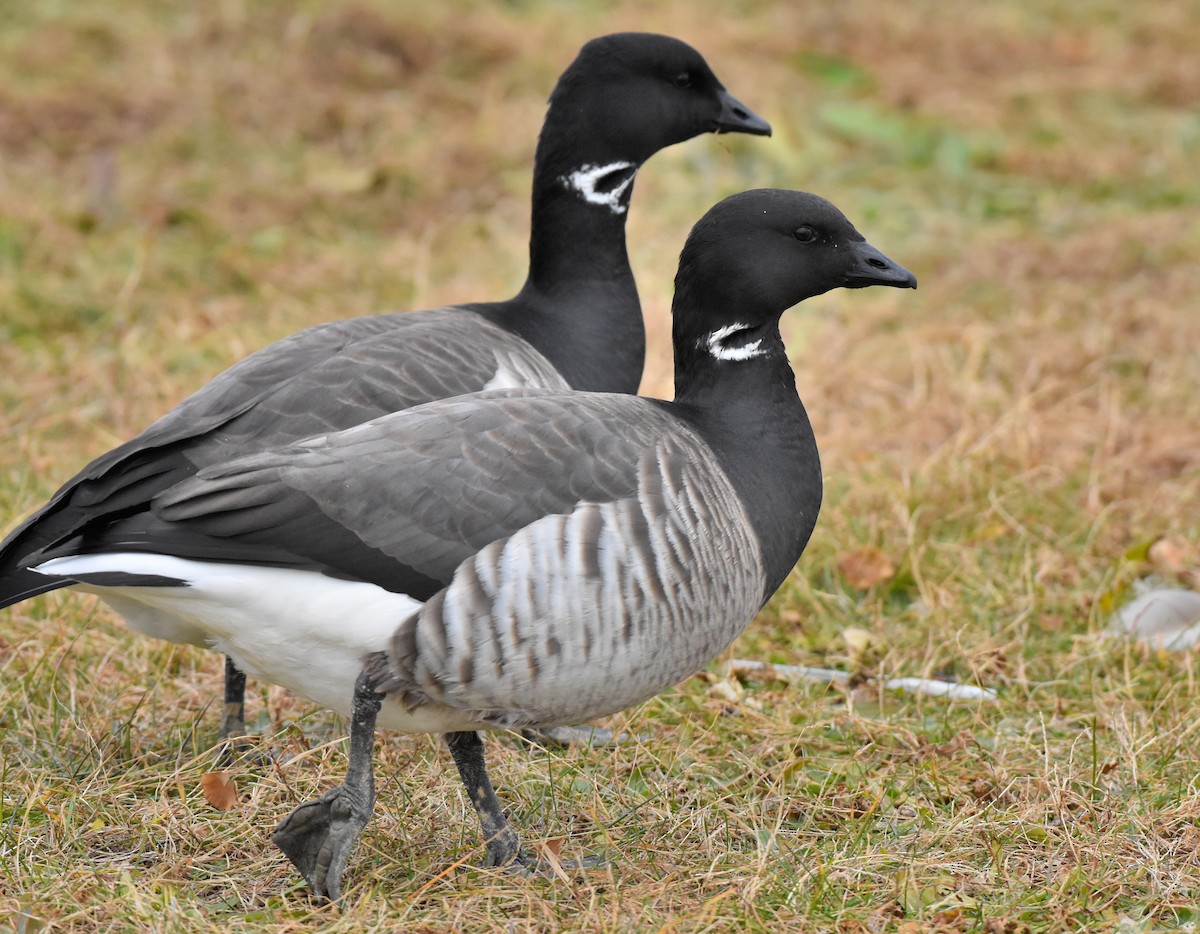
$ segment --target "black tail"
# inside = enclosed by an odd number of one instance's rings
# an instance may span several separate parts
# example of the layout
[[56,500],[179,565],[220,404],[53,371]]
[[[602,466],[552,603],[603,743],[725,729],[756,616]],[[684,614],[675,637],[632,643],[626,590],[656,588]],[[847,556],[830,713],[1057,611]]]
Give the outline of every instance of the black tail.
[[125,516],[143,511],[155,494],[194,473],[196,468],[181,455],[155,448],[124,453],[134,441],[96,460],[60,489],[49,502],[14,529],[0,544],[0,609],[40,594],[71,585],[71,579],[44,576],[27,568],[49,557],[48,549],[86,534],[91,527],[101,528]]
[[7,607],[38,595],[72,585],[72,580],[65,578],[49,577],[24,568],[7,571],[0,579],[0,610]]
[[44,593],[70,585],[71,580],[38,574],[28,566],[38,563],[37,554],[43,547],[70,531],[72,523],[76,521],[79,511],[66,504],[56,512],[54,508],[56,503],[52,501],[11,532],[0,544],[0,609]]

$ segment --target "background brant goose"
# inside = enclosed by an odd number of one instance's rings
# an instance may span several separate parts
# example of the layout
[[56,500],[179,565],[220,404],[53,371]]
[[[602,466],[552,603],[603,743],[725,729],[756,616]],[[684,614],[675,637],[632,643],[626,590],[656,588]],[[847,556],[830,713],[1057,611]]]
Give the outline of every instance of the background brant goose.
[[[489,388],[522,387],[637,392],[644,362],[645,338],[639,301],[625,246],[625,225],[634,176],[641,164],[658,150],[708,131],[770,135],[770,126],[728,93],[698,51],[673,38],[656,34],[623,33],[592,39],[560,78],[551,97],[535,158],[528,279],[519,294],[508,301],[342,320],[313,327],[260,350],[223,373],[133,439],[93,461],[0,544],[0,608],[48,590],[46,581],[27,570],[26,555],[141,508],[158,492],[203,468],[242,454],[344,428],[422,403]],[[116,597],[106,599],[135,629],[155,637],[207,646],[202,633],[168,611],[149,610]],[[244,732],[244,676],[228,660],[221,738]]]
[[529,863],[489,784],[478,729],[565,724],[625,709],[684,679],[729,645],[782,582],[808,542],[823,496],[818,450],[779,334],[779,316],[795,303],[838,287],[916,287],[915,277],[870,246],[835,206],[811,194],[759,189],[725,199],[696,224],[681,255],[672,313],[677,392],[673,403],[618,394],[530,390],[493,391],[424,405],[349,429],[210,467],[156,495],[149,506],[89,528],[31,559],[50,587],[78,583],[128,605],[168,612],[230,655],[242,669],[352,716],[350,767],[345,783],[285,817],[272,836],[319,894],[338,899],[346,863],[374,805],[372,738],[375,727],[444,733],[481,822],[490,864]]

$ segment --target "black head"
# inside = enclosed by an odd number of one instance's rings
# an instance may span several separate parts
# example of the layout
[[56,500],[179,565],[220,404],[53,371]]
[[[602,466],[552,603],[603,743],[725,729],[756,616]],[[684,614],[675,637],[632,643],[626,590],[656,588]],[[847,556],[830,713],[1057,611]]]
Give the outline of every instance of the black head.
[[761,356],[771,335],[777,336],[777,322],[784,311],[800,302],[836,288],[882,286],[916,289],[916,277],[872,247],[836,207],[817,195],[781,189],[757,189],[732,196],[715,205],[694,227],[681,254],[673,313],[677,357],[685,361],[696,351],[715,360],[735,362]]
[[706,132],[738,132],[770,136],[771,126],[731,96],[699,53],[686,43],[668,36],[648,33],[617,33],[590,40],[561,77],[551,97],[545,132],[569,134],[588,163],[601,164],[624,161],[639,165],[658,150]]

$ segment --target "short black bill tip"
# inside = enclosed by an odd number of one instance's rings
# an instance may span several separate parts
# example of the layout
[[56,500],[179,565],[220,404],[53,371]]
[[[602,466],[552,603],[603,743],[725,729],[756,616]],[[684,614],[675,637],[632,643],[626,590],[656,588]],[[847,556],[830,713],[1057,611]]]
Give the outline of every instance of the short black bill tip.
[[731,133],[735,132],[768,137],[772,135],[771,125],[722,88],[718,93],[721,104],[721,110],[714,125],[714,133]]
[[916,276],[909,270],[895,262],[867,242],[855,244],[855,262],[845,275],[844,288],[862,288],[874,286],[885,286],[915,290],[918,285]]

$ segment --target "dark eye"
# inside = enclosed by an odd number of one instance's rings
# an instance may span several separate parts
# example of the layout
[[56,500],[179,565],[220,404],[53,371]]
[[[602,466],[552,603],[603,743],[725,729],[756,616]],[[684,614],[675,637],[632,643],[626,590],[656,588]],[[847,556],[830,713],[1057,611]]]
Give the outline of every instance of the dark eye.
[[802,243],[810,243],[816,241],[818,237],[816,230],[808,225],[799,227],[793,231],[793,235],[796,240]]
[[673,77],[672,81],[678,88],[687,88],[691,86],[693,82],[692,75],[688,72],[681,72]]

